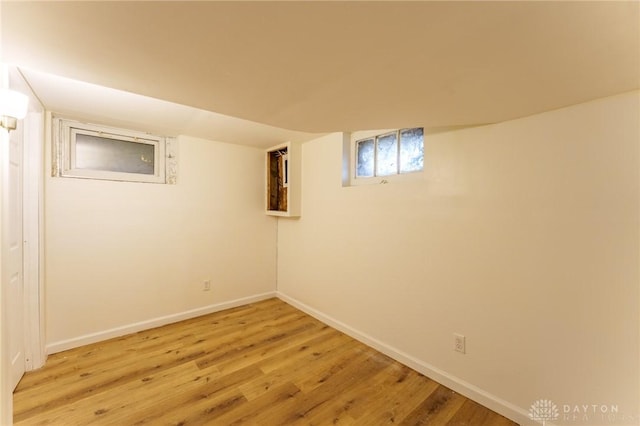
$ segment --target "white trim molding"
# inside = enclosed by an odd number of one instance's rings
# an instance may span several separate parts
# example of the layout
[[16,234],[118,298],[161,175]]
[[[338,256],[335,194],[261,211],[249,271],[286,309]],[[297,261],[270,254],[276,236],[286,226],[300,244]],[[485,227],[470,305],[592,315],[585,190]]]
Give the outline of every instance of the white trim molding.
[[328,325],[373,348],[399,362],[464,396],[522,425],[531,424],[532,420],[526,411],[478,387],[414,357],[348,325],[311,307],[300,301],[281,292],[277,291],[277,297]]
[[[52,159],[52,176],[148,183],[175,184],[177,179],[177,139],[128,129],[88,123],[62,117],[54,116],[53,120]],[[124,170],[110,168],[115,165],[108,161],[106,169],[103,162],[110,158],[113,153],[105,154],[95,146],[82,150],[84,155],[80,154],[79,142],[82,138],[86,143],[89,138],[90,147],[96,142],[100,145],[111,144],[110,149],[116,150],[118,154],[134,162],[119,162],[118,165],[127,164],[132,167]],[[123,143],[127,146],[137,145],[136,151],[130,151],[127,147],[124,152],[120,152]],[[167,153],[167,145],[170,145],[171,152]],[[85,163],[81,165],[81,158],[85,158]],[[144,151],[137,152],[138,148]]]
[[78,347],[133,333],[181,321],[216,312],[276,297],[276,292],[269,292],[210,305],[182,312],[151,319],[81,336],[65,340],[50,343],[46,347],[47,354],[51,354]]
[[42,367],[46,362],[45,344],[44,276],[44,190],[43,169],[44,155],[43,151],[44,141],[44,110],[37,112],[30,112],[24,122],[25,126],[24,131],[23,218],[23,237],[24,241],[23,262],[25,305],[24,309],[25,325],[25,370],[30,371]]

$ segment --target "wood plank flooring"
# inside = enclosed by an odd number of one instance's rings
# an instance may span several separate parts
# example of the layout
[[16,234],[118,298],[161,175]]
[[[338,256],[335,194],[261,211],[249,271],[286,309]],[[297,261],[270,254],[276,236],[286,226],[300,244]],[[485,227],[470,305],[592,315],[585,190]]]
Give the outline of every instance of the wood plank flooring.
[[51,355],[43,369],[25,374],[14,394],[14,421],[16,425],[353,425],[516,425],[509,420],[425,377],[277,299],[264,301]]

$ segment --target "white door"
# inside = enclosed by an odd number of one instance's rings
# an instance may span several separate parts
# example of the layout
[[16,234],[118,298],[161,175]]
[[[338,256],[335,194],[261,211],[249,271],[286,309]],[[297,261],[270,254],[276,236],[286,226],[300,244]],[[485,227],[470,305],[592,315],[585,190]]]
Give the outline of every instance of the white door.
[[23,194],[22,187],[23,165],[23,123],[21,122],[16,130],[10,132],[9,145],[8,179],[5,203],[7,216],[6,241],[7,256],[3,268],[7,267],[5,276],[8,284],[8,300],[6,305],[8,309],[9,341],[9,350],[11,366],[11,377],[13,390],[25,372],[24,317],[24,289],[23,266]]

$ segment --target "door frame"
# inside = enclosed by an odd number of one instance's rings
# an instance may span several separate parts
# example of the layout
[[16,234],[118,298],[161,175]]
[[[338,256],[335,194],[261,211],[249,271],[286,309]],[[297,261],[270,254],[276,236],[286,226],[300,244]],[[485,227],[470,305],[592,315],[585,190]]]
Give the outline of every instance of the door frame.
[[[27,240],[27,246],[23,258],[23,273],[30,273],[28,278],[24,277],[25,354],[28,354],[29,362],[25,362],[25,371],[42,367],[46,359],[45,345],[44,304],[44,159],[45,133],[45,109],[18,69],[0,64],[0,86],[19,91],[29,96],[29,112],[26,118],[17,124],[24,126],[23,169],[23,240]],[[13,418],[13,390],[11,384],[11,372],[9,356],[6,285],[2,263],[2,259],[6,240],[5,223],[5,193],[7,184],[9,135],[6,130],[0,128],[0,361],[0,425],[11,425]]]
[[24,333],[25,371],[30,371],[42,367],[46,361],[45,342],[44,278],[44,158],[45,134],[45,110],[41,102],[17,67],[8,67],[8,77],[9,87],[29,96],[29,108],[27,116],[18,124],[23,126],[23,243],[24,316]]
[[44,111],[30,111],[24,121],[23,173],[23,232],[24,246],[23,259],[25,339],[25,370],[29,371],[42,367],[46,359],[45,345],[44,289],[44,264],[43,224],[44,220],[43,167],[44,121]]

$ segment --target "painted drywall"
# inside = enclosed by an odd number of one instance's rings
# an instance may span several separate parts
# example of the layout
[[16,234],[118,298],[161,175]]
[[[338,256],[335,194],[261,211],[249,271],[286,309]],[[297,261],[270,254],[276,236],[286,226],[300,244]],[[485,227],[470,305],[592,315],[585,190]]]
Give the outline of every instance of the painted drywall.
[[[310,309],[410,360],[425,371],[437,371],[466,393],[485,396],[491,407],[527,424],[529,407],[541,398],[557,404],[562,424],[603,424],[602,406],[618,409],[606,424],[637,424],[639,420],[639,216],[640,92],[633,92],[499,124],[430,135],[425,140],[425,169],[422,178],[408,182],[342,187],[342,134],[334,134],[303,144],[302,217],[298,220],[280,220],[278,228],[278,292]],[[453,333],[465,334],[467,354],[453,351]],[[564,418],[567,405],[573,415],[579,404],[578,420]]]
[[[139,328],[147,328],[155,324],[154,319],[174,319],[185,313],[195,315],[215,306],[227,307],[230,301],[239,301],[275,291],[275,251],[276,219],[264,215],[264,152],[258,149],[186,137],[178,137],[179,160],[178,181],[176,185],[118,182],[71,178],[46,177],[46,311],[47,343],[50,350],[58,350]],[[203,280],[211,280],[211,291],[202,291]]]

